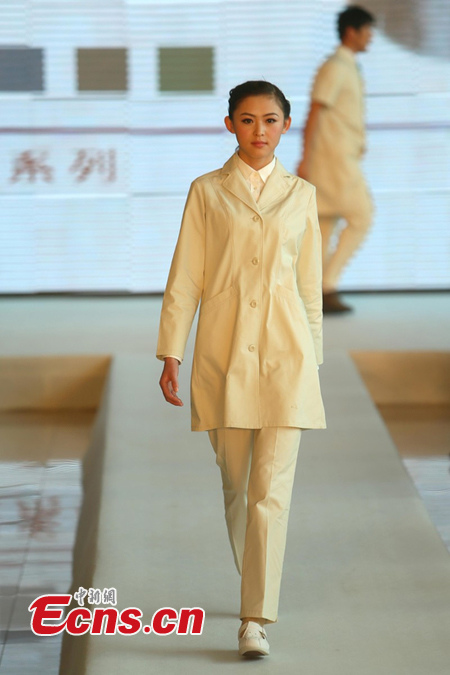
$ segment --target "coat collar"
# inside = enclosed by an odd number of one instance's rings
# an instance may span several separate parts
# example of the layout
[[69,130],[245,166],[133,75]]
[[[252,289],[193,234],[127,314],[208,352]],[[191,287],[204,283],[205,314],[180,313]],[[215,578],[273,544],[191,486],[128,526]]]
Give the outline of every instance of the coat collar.
[[291,186],[291,175],[283,166],[278,159],[274,168],[271,174],[268,178],[259,198],[258,203],[255,202],[249,191],[246,181],[239,168],[235,153],[221,169],[220,176],[223,176],[222,186],[228,190],[253,210],[258,213],[266,209],[275,202],[283,199],[286,193]]

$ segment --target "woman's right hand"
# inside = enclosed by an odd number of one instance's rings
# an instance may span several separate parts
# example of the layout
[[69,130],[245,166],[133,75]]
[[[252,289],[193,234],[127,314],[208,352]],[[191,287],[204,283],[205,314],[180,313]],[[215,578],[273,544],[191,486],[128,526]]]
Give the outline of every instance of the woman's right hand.
[[166,401],[176,406],[183,406],[183,403],[177,394],[179,387],[178,383],[179,363],[177,359],[172,357],[166,357],[164,360],[164,368],[159,383]]

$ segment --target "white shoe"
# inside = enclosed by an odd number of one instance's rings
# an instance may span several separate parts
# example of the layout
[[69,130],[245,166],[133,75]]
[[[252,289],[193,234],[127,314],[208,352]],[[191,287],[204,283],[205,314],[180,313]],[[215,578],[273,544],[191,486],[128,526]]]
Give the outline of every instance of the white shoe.
[[265,630],[260,624],[252,621],[248,621],[240,627],[238,635],[239,641],[239,655],[252,656],[269,655],[270,649]]

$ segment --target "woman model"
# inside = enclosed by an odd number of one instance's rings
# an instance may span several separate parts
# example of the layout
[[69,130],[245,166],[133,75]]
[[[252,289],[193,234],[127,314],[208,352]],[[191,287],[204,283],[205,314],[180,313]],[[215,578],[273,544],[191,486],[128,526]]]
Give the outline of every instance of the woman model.
[[201,301],[191,378],[191,418],[193,431],[207,430],[222,477],[226,521],[235,563],[241,578],[241,624],[238,635],[240,655],[269,655],[269,646],[264,625],[277,621],[280,586],[289,510],[301,429],[326,427],[317,368],[322,361],[322,319],[321,246],[314,187],[302,179],[287,172],[273,154],[282,136],[291,127],[290,105],[281,90],[267,81],[248,81],[231,90],[225,127],[237,137],[238,150],[220,169],[199,177],[191,185],[163,300],[156,357],[165,361],[160,383],[166,401],[176,406],[184,405],[178,395],[178,374],[188,336],[199,303]]

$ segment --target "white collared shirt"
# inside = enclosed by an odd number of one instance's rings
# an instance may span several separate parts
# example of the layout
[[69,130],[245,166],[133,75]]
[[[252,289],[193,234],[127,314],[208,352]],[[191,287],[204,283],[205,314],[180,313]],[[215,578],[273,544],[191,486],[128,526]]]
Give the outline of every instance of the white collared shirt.
[[240,158],[237,152],[236,154],[238,166],[248,185],[255,202],[257,203],[264,186],[276,165],[276,157],[268,164],[259,170],[255,170]]

